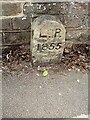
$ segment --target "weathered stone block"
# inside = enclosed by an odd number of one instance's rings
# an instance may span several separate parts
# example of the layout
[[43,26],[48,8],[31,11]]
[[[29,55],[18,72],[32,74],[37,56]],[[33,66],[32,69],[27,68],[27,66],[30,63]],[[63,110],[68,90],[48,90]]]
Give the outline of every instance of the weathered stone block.
[[31,3],[30,2],[26,2],[25,4],[24,2],[23,9],[23,13],[26,15],[32,16],[31,15],[33,12],[33,8]]
[[2,46],[2,33],[0,33],[0,46]]
[[24,16],[22,17],[16,17],[12,19],[13,25],[13,29],[21,30],[19,29],[23,30],[21,29],[27,29],[25,30],[30,29],[31,25],[31,17],[29,16]]
[[84,3],[72,2],[53,2],[49,3],[48,2],[44,3],[33,3],[32,5],[25,8],[25,12],[23,13],[28,13],[28,14],[30,13],[31,15],[30,11],[30,9],[33,15],[31,16],[36,17],[42,14],[57,15],[65,26],[66,27],[77,27],[75,28],[80,27],[85,28],[89,27],[87,25],[88,18],[87,20],[88,14],[88,3]]
[[8,2],[10,3],[0,3],[0,8],[2,8],[2,11],[0,12],[1,14],[1,16],[15,16],[22,12],[22,8],[21,3],[12,3]]
[[89,20],[88,16],[78,16],[80,17],[73,16],[75,17],[71,16],[67,16],[69,17],[65,17],[65,24],[64,24],[67,28],[71,28],[69,27],[73,28],[84,29],[88,29],[88,20]]
[[2,20],[2,28],[0,28],[0,30],[3,30],[1,31],[6,30],[7,30],[7,31],[12,29],[11,18],[8,18],[4,19],[0,19],[0,23]]
[[67,16],[66,15],[65,21],[65,25],[68,29],[68,27],[77,28],[81,26],[82,24],[82,20],[78,18],[74,18]]
[[59,3],[55,2],[47,3],[49,2],[45,3],[34,3],[30,5],[29,4],[28,2],[26,7],[26,3],[24,6],[24,14],[28,14],[26,13],[31,14],[30,12],[37,14],[51,14],[52,15],[53,14],[55,15],[59,14],[57,15],[62,14],[67,14],[69,9],[69,3],[67,2],[57,2]]
[[84,3],[74,2],[70,2],[69,11],[69,13],[72,17],[74,15],[79,16],[88,15],[89,10],[88,7],[88,2]]
[[32,35],[31,44],[30,49],[31,47],[32,56],[33,64],[35,64],[35,65],[39,63],[46,63],[59,62],[61,59],[61,57],[63,53],[65,42],[65,29],[63,25],[62,24],[59,19],[54,16],[48,15],[43,15],[39,17],[34,20],[32,24]]
[[30,42],[30,32],[28,31],[23,31],[25,32],[22,32],[18,33],[20,32],[14,33],[3,33],[2,42],[3,45],[8,45],[21,44]]
[[68,28],[67,27],[66,32],[67,30],[66,37],[67,40],[74,39],[80,41],[78,40],[84,41],[89,40],[88,37],[90,33],[90,30],[86,29],[87,30],[83,29],[85,30],[79,29],[80,30],[76,29],[78,30],[74,29],[70,29]]
[[87,24],[90,29],[90,16],[88,16]]
[[0,16],[2,16],[2,6],[0,4]]
[[88,14],[90,17],[90,0],[88,3]]
[[[2,47],[0,45],[0,63],[2,63]],[[2,64],[0,64],[0,67],[2,67]]]

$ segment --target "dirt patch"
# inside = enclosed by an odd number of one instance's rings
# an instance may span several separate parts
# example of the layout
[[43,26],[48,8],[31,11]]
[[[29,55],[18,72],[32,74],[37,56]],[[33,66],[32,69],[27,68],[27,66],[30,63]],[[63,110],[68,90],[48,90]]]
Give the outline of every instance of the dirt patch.
[[29,45],[22,45],[12,46],[7,49],[4,50],[2,54],[3,56],[2,55],[3,68],[2,66],[3,71],[25,71],[27,72],[31,70],[29,69],[38,69],[40,71],[44,70],[45,69],[51,69],[55,71],[58,71],[60,69],[69,69],[67,70],[76,69],[78,71],[82,71],[89,70],[90,68],[90,45],[84,44],[80,44],[76,45],[73,45],[73,46],[69,48],[69,47],[64,49],[63,56],[61,62],[58,64],[48,64],[40,66],[39,66],[36,68],[34,67],[32,68],[31,59],[31,53],[29,47]]

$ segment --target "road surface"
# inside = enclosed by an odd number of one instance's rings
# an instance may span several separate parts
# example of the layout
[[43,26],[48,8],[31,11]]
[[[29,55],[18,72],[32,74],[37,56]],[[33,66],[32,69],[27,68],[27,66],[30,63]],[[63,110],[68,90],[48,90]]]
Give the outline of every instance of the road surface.
[[2,86],[3,107],[3,118],[7,117],[10,118],[67,118],[80,117],[87,118],[88,116],[88,73],[74,70],[60,70],[56,71],[52,70],[48,70],[49,73],[47,77],[43,77],[42,73],[35,69],[30,69],[30,71],[26,72],[27,71],[12,72],[9,74],[3,73]]

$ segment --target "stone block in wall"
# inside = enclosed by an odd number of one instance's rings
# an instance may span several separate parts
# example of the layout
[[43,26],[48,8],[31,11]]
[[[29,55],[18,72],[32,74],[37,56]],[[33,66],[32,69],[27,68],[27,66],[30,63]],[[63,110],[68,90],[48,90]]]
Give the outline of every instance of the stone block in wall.
[[2,44],[2,33],[0,33],[0,47]]
[[23,5],[23,13],[26,15],[32,16],[31,15],[33,12],[32,4],[29,2],[25,2]]
[[64,23],[65,27],[69,28],[67,27],[77,28],[81,26],[82,24],[82,20],[78,18],[71,18],[70,16],[66,16],[65,21],[65,25]]
[[73,16],[75,17],[69,16],[65,16],[64,20],[66,21],[64,23],[65,27],[69,28],[67,27],[72,28],[80,28],[78,29],[83,28],[81,29],[85,28],[88,28],[88,16],[78,16],[80,17]]
[[0,4],[0,16],[2,16],[2,6]]
[[28,31],[22,31],[24,32],[10,33],[3,33],[2,40],[2,45],[11,45],[18,44],[29,43],[30,41],[30,32]]
[[[0,63],[2,62],[2,47],[0,45]],[[2,64],[0,64],[0,65],[1,68]]]
[[2,51],[2,47],[0,45],[0,58],[1,60]]
[[0,18],[0,31],[2,31],[2,20]]
[[34,13],[35,14],[56,14],[54,15],[61,14],[67,14],[69,9],[69,3],[67,2],[57,2],[59,3],[55,2],[50,2],[52,3],[46,2],[48,3],[34,3],[29,6],[29,2],[27,7],[25,3],[24,8],[24,14],[31,14],[30,11]]
[[50,2],[52,3],[48,2],[44,2],[46,3],[32,3],[31,5],[28,3],[24,5],[24,14],[30,13],[30,11],[33,11],[34,14],[53,14],[57,15],[58,13],[58,15],[62,14],[67,15],[73,15],[71,16],[76,15],[77,16],[88,15],[89,10],[88,6],[88,2],[84,3],[72,2]]
[[0,8],[2,8],[2,12],[1,10],[0,14],[1,12],[0,16],[15,16],[21,13],[22,13],[22,7],[21,3],[9,3],[11,2],[7,3],[8,2],[4,3],[5,2],[1,3],[3,2],[0,3]]
[[89,10],[88,14],[90,17],[90,9],[89,11],[90,7],[90,0],[88,3],[88,10]]
[[76,29],[78,30],[74,29],[71,29],[67,28],[66,31],[67,31],[66,36],[66,40],[76,39],[74,40],[78,41],[76,40],[81,41],[83,41],[90,40],[89,38],[90,32],[90,28],[89,30],[87,29],[83,29],[85,30],[79,29],[80,30]]
[[12,29],[11,18],[8,18],[4,19],[0,19],[0,23],[2,20],[2,28],[0,28],[0,30],[3,30],[1,31],[6,30],[7,30],[7,31]]
[[89,10],[88,6],[88,2],[81,3],[77,2],[72,2],[74,1],[70,2],[69,7],[69,15],[73,16],[77,16],[88,15]]
[[21,30],[25,29],[27,29],[25,30],[30,29],[31,23],[31,17],[29,16],[23,15],[25,16],[20,17],[16,17],[12,19],[13,27],[14,31],[15,29],[20,30],[21,28]]
[[88,20],[87,22],[89,29],[90,27],[90,16],[88,16]]
[[31,12],[33,17],[37,17],[37,16],[45,14],[56,15],[60,18],[60,20],[65,26],[66,27],[73,27],[77,28],[79,27],[80,29],[80,26],[83,30],[83,28],[87,28],[88,26],[88,11],[89,11],[88,7],[88,3],[86,1],[86,3],[70,2],[53,2],[49,3],[48,2],[44,3],[34,3],[30,5],[29,6],[27,2],[27,7],[25,4],[24,9],[24,14],[30,14],[31,16]]

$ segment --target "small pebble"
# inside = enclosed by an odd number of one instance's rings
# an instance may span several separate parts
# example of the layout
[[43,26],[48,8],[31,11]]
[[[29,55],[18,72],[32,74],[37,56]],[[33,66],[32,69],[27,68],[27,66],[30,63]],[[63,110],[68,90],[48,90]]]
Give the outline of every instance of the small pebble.
[[76,3],[72,2],[70,3],[73,5]]
[[8,61],[9,59],[9,55],[7,53],[6,57]]
[[79,78],[77,81],[78,82],[80,82]]
[[51,6],[51,4],[48,4],[48,6]]
[[75,66],[72,66],[72,69],[75,69]]
[[39,88],[42,88],[42,86],[39,86]]
[[26,18],[27,17],[23,17],[22,20],[25,20]]
[[80,70],[81,69],[78,69],[78,73]]
[[61,93],[59,93],[59,96],[61,96]]
[[46,10],[46,7],[44,6],[43,10]]
[[41,9],[41,6],[43,5],[39,5],[38,9]]
[[26,9],[23,9],[23,11],[26,11]]
[[71,69],[68,69],[68,71],[71,71]]
[[53,3],[53,5],[56,5],[56,3]]
[[40,70],[40,66],[38,66],[37,70]]
[[38,72],[36,75],[39,76]]
[[27,68],[28,68],[28,66],[24,66]]
[[44,78],[45,77],[48,76],[48,71],[46,69],[43,73]]

